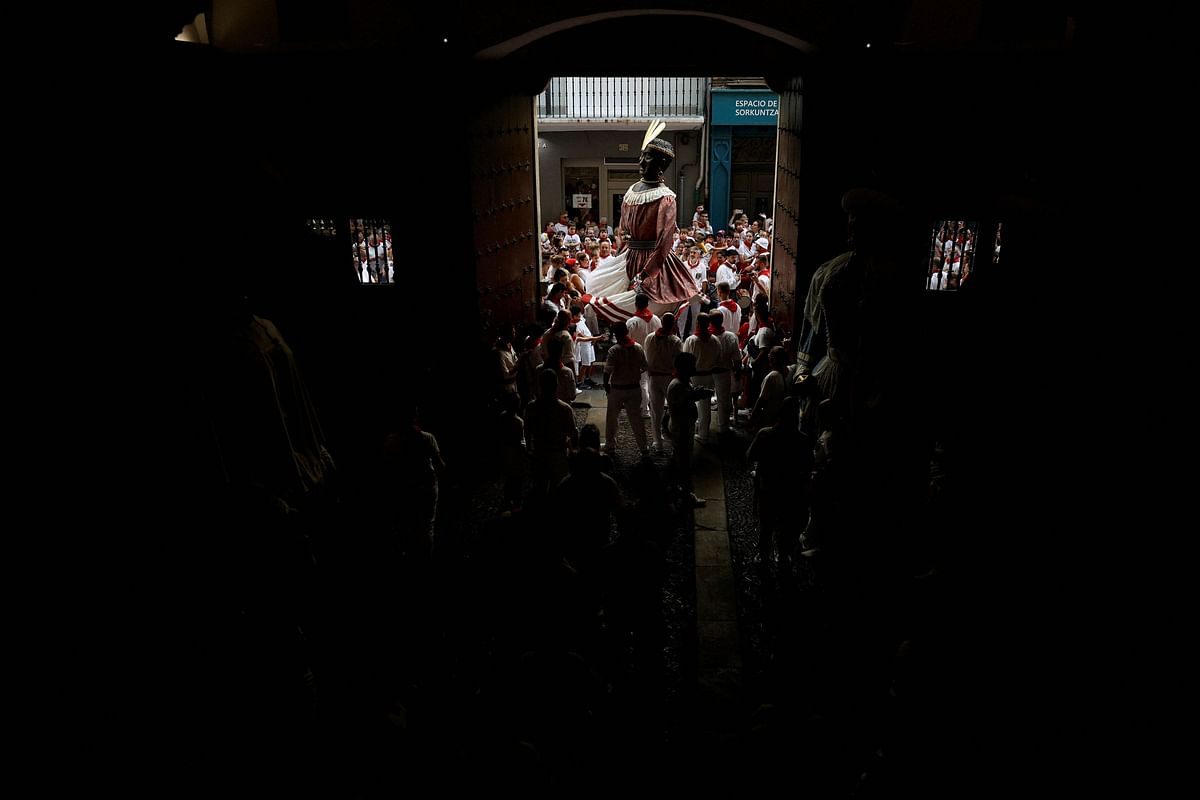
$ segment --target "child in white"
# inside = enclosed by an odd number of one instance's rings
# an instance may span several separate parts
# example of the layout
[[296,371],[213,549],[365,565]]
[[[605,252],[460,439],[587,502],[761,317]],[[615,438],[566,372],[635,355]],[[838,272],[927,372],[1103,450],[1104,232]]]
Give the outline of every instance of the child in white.
[[604,337],[592,334],[586,321],[581,315],[577,315],[573,321],[576,327],[575,335],[576,349],[576,362],[578,366],[578,383],[585,383],[592,385],[591,376],[593,363],[595,359],[594,341],[598,341]]

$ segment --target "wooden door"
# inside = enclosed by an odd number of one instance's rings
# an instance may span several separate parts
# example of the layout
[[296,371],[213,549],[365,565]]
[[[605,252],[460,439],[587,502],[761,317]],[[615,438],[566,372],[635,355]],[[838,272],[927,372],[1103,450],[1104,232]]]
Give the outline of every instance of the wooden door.
[[490,344],[503,324],[518,324],[533,319],[537,301],[538,269],[540,265],[540,233],[536,218],[534,168],[535,150],[534,99],[528,96],[512,95],[499,97],[486,106],[472,109],[469,146],[471,183],[470,190],[476,292],[478,297],[479,329],[483,343]]
[[777,161],[774,197],[772,243],[772,305],[777,319],[781,325],[786,325],[789,333],[799,329],[799,317],[807,289],[808,275],[803,277],[800,298],[797,297],[797,258],[799,231],[801,148],[802,121],[801,117],[802,99],[800,78],[795,78],[787,83],[780,92],[777,140]]

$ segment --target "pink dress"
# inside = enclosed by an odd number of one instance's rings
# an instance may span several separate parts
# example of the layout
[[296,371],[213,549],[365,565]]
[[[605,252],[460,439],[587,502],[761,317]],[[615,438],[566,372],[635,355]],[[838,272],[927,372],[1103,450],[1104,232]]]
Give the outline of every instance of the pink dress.
[[667,310],[676,311],[679,305],[687,303],[697,292],[696,284],[686,265],[673,251],[676,222],[676,196],[668,187],[658,186],[640,193],[631,188],[626,194],[622,206],[621,225],[630,229],[631,239],[654,243],[653,249],[636,249],[628,247],[614,257],[604,260],[588,276],[587,283],[596,313],[610,323],[627,319],[636,311],[633,281],[642,271],[648,273],[640,288],[651,298],[651,307],[657,314]]
[[[655,303],[681,303],[689,300],[697,291],[694,281],[685,263],[673,252],[674,236],[677,226],[677,211],[675,194],[664,186],[641,193],[630,190],[623,201],[621,223],[630,230],[632,240],[656,240],[656,247],[652,250],[630,249],[626,262],[626,271],[631,281],[639,272],[645,270],[647,274],[641,288]],[[658,198],[639,202],[643,197],[661,194]]]

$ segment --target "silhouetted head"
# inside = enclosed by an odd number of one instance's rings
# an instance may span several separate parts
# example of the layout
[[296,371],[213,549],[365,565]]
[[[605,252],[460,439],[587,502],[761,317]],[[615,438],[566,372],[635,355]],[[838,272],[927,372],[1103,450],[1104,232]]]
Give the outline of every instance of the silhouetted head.
[[538,378],[538,395],[539,399],[547,400],[556,399],[557,391],[558,376],[555,371],[547,369],[539,373]]
[[790,424],[794,427],[798,426],[800,415],[800,403],[797,397],[789,395],[785,397],[780,407],[778,414],[778,423],[782,425],[785,424]]
[[876,249],[887,240],[899,214],[900,205],[896,198],[875,189],[861,188],[848,191],[843,195],[842,205],[847,215],[847,225],[848,243],[856,251],[869,252]]
[[694,375],[696,370],[696,358],[694,354],[687,352],[681,352],[675,356],[674,363],[674,369],[679,378],[686,380]]
[[587,423],[580,428],[579,437],[579,448],[590,447],[598,451],[600,450],[601,436],[598,426],[592,423]]

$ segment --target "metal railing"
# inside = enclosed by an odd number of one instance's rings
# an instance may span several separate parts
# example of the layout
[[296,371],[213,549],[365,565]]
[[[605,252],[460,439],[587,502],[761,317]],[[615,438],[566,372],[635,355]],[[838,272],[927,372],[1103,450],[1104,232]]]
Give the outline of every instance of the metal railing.
[[648,77],[603,78],[595,77],[553,77],[546,90],[538,96],[538,116],[543,119],[578,119],[609,120],[658,117],[703,116],[708,90],[708,78]]

